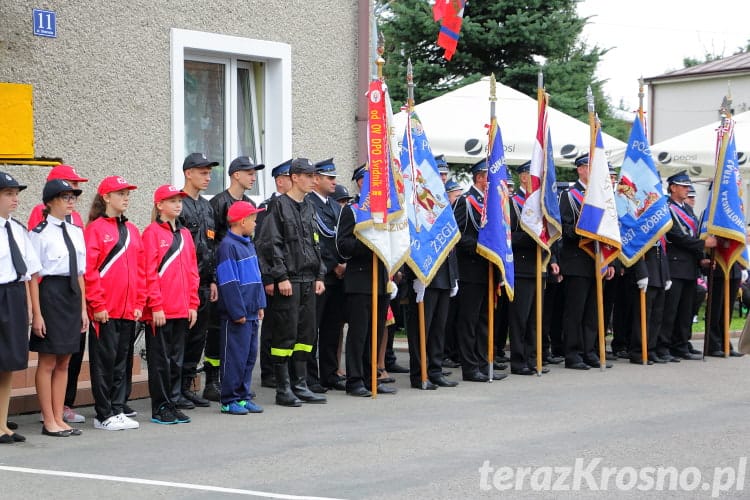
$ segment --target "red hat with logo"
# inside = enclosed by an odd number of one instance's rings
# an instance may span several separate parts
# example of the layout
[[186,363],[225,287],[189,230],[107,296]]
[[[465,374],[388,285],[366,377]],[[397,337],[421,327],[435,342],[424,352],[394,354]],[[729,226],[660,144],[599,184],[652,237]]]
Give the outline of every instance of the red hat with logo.
[[251,215],[264,211],[266,208],[256,208],[251,203],[244,201],[239,201],[232,204],[228,210],[227,215],[227,220],[230,224],[241,220]]
[[158,203],[166,199],[171,198],[176,196],[185,197],[189,195],[172,185],[163,185],[158,187],[154,193],[154,203]]
[[75,168],[69,165],[62,164],[56,166],[52,168],[47,177],[47,181],[60,179],[61,180],[65,180],[69,182],[87,182],[89,179],[81,177],[76,171]]
[[98,187],[97,191],[99,195],[104,195],[113,192],[124,190],[132,190],[137,189],[137,186],[131,184],[126,181],[123,177],[119,176],[110,176],[103,179]]

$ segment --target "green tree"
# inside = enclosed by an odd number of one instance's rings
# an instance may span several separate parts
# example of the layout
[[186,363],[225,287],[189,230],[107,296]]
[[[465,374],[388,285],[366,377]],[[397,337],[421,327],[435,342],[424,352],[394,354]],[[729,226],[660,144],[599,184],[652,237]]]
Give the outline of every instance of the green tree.
[[494,73],[499,81],[532,97],[536,97],[537,73],[542,70],[552,106],[587,123],[586,87],[590,85],[596,99],[598,112],[606,131],[621,138],[627,138],[627,126],[617,125],[624,130],[609,130],[615,123],[602,90],[603,82],[594,78],[596,67],[606,49],[587,46],[578,39],[587,19],[576,16],[576,0],[504,0],[467,2],[458,48],[451,61],[443,60],[443,49],[436,45],[439,25],[433,21],[431,3],[427,0],[376,0],[379,28],[385,36],[385,75],[390,83],[389,88],[396,105],[401,105],[406,99],[405,77],[407,59],[411,59],[414,67],[415,101],[419,103]]

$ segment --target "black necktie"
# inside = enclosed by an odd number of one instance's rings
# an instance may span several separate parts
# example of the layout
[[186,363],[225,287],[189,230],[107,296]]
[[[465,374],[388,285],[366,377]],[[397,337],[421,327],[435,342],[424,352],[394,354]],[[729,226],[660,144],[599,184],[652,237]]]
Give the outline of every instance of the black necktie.
[[7,230],[12,263],[17,273],[17,277],[16,281],[20,281],[27,271],[27,267],[26,266],[19,248],[14,238],[10,220],[8,220],[5,225]]
[[64,240],[69,256],[69,262],[70,284],[71,290],[75,293],[79,293],[80,289],[78,281],[78,276],[77,257],[76,250],[66,228],[67,225],[64,221],[61,225]]

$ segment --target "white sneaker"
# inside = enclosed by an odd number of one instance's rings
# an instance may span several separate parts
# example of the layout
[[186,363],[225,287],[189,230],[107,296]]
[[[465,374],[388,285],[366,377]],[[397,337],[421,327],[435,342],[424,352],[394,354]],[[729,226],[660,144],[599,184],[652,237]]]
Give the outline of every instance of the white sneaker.
[[113,431],[122,430],[126,429],[125,424],[120,420],[118,415],[114,415],[101,422],[96,418],[94,420],[94,428],[97,429]]
[[121,413],[113,417],[118,419],[122,424],[124,429],[139,429],[139,422],[128,417],[123,413]]
[[68,406],[64,406],[63,416],[63,420],[67,423],[85,423],[85,417],[79,414],[74,410]]

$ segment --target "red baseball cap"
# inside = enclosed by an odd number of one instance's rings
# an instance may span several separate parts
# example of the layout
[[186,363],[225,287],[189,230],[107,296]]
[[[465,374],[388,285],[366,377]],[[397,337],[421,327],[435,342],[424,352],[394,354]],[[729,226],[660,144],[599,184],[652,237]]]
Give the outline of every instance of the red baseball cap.
[[232,204],[228,210],[227,215],[227,221],[230,223],[236,222],[254,214],[264,211],[266,208],[256,208],[251,203],[244,201],[239,201]]
[[166,199],[171,198],[176,196],[185,197],[189,195],[172,185],[163,185],[158,187],[154,193],[154,203],[157,203]]
[[98,187],[97,191],[99,195],[104,195],[112,192],[124,190],[132,190],[137,189],[137,186],[131,184],[126,181],[123,177],[119,176],[110,176],[103,179]]
[[77,174],[75,168],[69,165],[62,164],[56,166],[52,168],[47,177],[47,181],[59,179],[68,181],[69,182],[87,182],[88,178],[84,178]]

